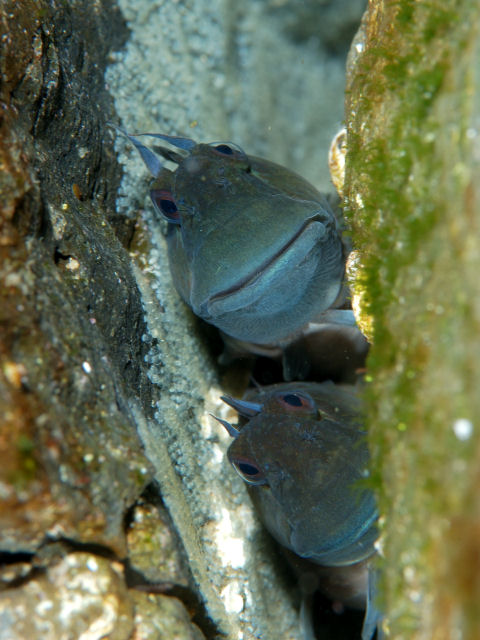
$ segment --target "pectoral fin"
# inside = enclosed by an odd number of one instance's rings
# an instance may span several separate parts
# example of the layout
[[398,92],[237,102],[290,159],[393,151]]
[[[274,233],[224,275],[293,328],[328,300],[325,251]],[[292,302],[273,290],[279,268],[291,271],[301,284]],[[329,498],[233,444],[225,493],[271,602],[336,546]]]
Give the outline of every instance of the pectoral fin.
[[374,567],[370,567],[368,577],[368,585],[366,609],[362,630],[361,640],[371,640],[373,637],[378,627],[377,636],[377,640],[381,640],[384,636],[380,625],[382,615],[378,608],[376,603],[378,591],[378,570]]

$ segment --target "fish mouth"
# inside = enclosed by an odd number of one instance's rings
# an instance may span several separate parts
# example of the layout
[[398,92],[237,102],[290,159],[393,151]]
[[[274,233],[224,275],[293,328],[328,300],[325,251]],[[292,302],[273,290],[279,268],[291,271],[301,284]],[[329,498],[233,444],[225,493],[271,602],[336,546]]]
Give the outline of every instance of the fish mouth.
[[239,280],[232,286],[217,293],[210,298],[207,303],[208,307],[216,303],[220,303],[226,299],[233,296],[263,277],[276,266],[275,265],[295,244],[315,223],[320,223],[324,231],[323,235],[326,236],[326,227],[325,220],[320,216],[314,216],[305,222],[286,244],[279,248],[275,253],[256,268],[254,272],[247,275]]

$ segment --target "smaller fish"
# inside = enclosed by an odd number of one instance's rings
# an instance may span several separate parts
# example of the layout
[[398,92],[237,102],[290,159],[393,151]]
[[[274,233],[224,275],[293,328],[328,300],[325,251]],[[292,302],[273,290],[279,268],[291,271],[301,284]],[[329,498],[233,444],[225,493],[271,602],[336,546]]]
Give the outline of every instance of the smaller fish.
[[337,383],[345,383],[354,384],[365,367],[366,359],[369,349],[369,342],[357,327],[333,322],[323,323],[310,323],[289,343],[282,346],[254,345],[235,340],[223,334],[225,348],[219,360],[222,365],[228,365],[236,359],[251,354],[263,356],[281,363],[283,372],[282,377],[284,381],[305,380],[320,382],[331,380]]
[[243,427],[236,427],[225,421],[219,420],[234,439],[228,450],[228,460],[246,483],[251,498],[264,525],[279,543],[302,558],[332,570],[323,572],[324,588],[332,598],[355,601],[362,600],[367,605],[361,640],[371,640],[380,616],[372,602],[376,576],[371,561],[375,553],[374,543],[377,538],[377,511],[374,495],[362,482],[368,473],[369,455],[362,422],[360,401],[351,385],[341,387],[330,382],[320,384],[294,382],[248,391],[243,400],[221,397],[224,401],[235,409],[246,421]]

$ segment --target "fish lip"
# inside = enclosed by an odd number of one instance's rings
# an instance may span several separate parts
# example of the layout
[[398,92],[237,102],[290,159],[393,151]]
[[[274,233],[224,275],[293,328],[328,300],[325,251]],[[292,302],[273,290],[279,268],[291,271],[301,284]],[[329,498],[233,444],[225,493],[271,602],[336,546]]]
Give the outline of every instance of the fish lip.
[[316,222],[320,222],[327,228],[328,222],[321,215],[316,215],[304,222],[298,231],[291,237],[289,241],[278,250],[274,255],[269,258],[252,274],[246,276],[230,287],[217,293],[208,300],[207,305],[211,304],[226,298],[236,293],[244,287],[262,277],[280,257],[286,253],[312,224]]

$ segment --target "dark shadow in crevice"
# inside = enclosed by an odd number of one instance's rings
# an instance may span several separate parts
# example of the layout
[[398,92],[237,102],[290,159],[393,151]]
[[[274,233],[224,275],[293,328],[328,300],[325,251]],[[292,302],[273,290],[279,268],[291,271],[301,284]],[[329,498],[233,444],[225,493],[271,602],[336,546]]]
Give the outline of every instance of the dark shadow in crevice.
[[38,567],[34,566],[33,562],[35,554],[28,552],[18,551],[14,552],[4,551],[0,551],[0,570],[10,567],[14,568],[14,565],[31,564],[30,568],[23,574],[15,576],[10,579],[6,579],[2,574],[2,579],[0,579],[0,591],[17,588],[22,586],[33,578],[43,573],[43,569]]
[[[51,539],[47,539],[41,548],[38,558],[48,557],[50,544],[54,550],[54,555],[66,555],[77,552],[88,553],[110,560],[114,560],[118,561],[118,557],[113,550],[106,546],[101,544],[90,542],[81,542],[70,538],[66,538]],[[58,551],[60,548],[60,554]]]

